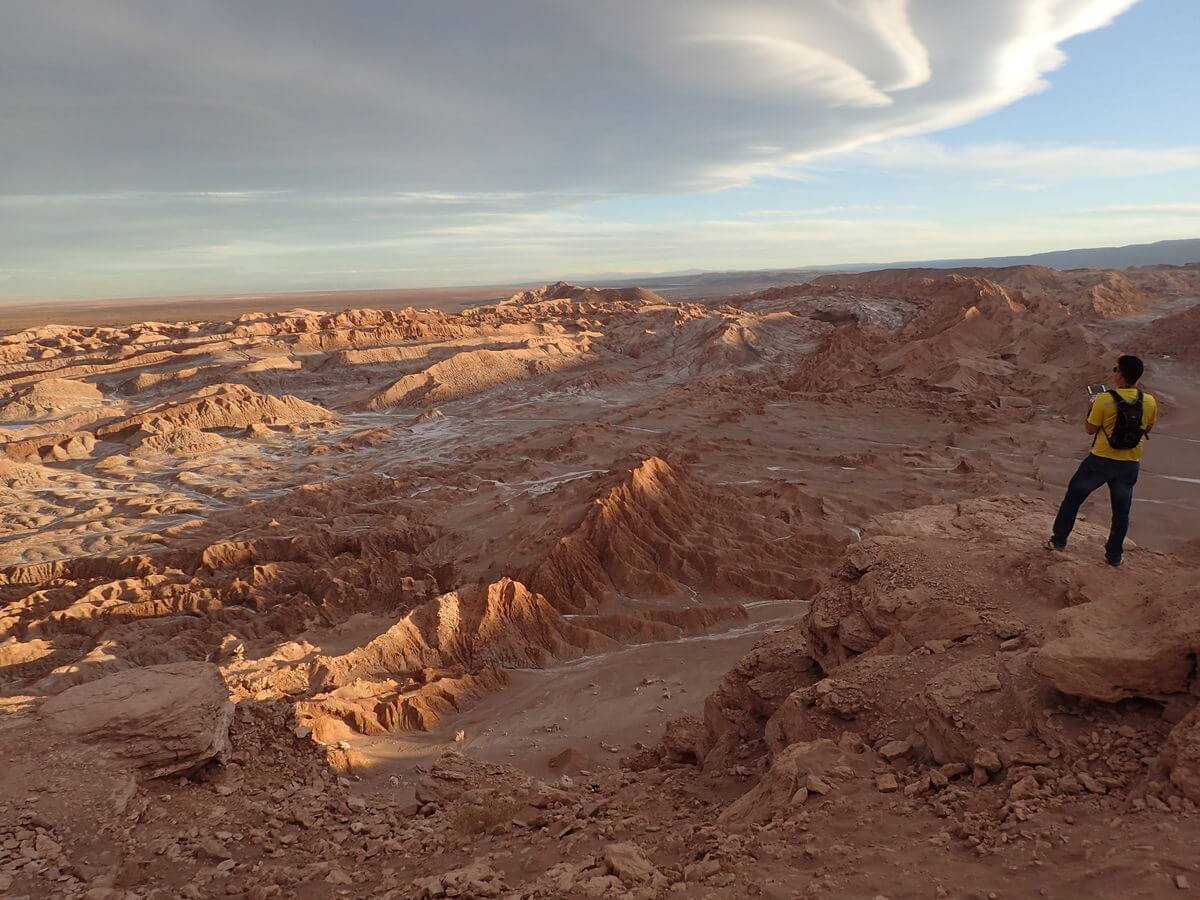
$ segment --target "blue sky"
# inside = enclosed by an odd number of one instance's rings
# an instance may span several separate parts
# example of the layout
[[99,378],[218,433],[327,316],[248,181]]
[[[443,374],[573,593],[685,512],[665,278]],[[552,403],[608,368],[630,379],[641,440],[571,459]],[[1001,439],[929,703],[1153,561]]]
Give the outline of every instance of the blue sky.
[[100,0],[93,4],[26,4],[7,7],[0,42],[0,300],[499,283],[605,273],[773,267],[1010,254],[1200,236],[1200,124],[1196,116],[1198,18],[1192,0],[657,0],[475,2],[236,0]]

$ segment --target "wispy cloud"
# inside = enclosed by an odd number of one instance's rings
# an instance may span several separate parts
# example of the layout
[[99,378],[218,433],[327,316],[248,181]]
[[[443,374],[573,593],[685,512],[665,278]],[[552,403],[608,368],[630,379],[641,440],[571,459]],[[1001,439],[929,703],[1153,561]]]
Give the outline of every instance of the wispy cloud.
[[951,5],[937,0],[860,0],[850,3],[799,3],[777,0],[735,5],[717,0],[594,3],[524,0],[492,5],[463,0],[413,5],[371,1],[295,6],[287,0],[197,0],[179,7],[145,0],[114,0],[104,4],[17,4],[7,11],[0,44],[8,74],[0,85],[0,107],[10,139],[19,142],[8,176],[34,193],[118,185],[121,190],[379,190],[437,194],[573,190],[589,193],[709,189],[816,156],[895,136],[921,134],[982,115],[1042,87],[1042,76],[1063,62],[1062,41],[1107,23],[1136,0],[997,0]]
[[1160,202],[1158,203],[1123,204],[1111,204],[1089,211],[1099,214],[1132,215],[1143,216],[1200,217],[1200,202]]
[[863,148],[832,163],[837,166],[856,165],[878,168],[982,175],[1048,181],[1062,181],[1093,178],[1125,178],[1184,171],[1200,170],[1200,147],[1143,147],[1072,144],[1036,145],[1002,142],[956,147],[925,139],[881,143]]

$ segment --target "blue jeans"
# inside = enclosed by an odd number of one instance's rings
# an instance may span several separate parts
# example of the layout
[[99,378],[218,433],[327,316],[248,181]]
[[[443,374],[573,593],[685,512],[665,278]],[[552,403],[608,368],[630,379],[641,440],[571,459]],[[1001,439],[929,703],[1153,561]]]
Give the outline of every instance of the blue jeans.
[[1138,479],[1140,464],[1134,461],[1113,460],[1090,453],[1081,464],[1070,482],[1054,523],[1052,540],[1056,546],[1065,548],[1081,505],[1097,489],[1106,483],[1109,489],[1112,509],[1112,524],[1106,547],[1106,558],[1110,563],[1119,564],[1122,558],[1124,541],[1128,530],[1134,487]]

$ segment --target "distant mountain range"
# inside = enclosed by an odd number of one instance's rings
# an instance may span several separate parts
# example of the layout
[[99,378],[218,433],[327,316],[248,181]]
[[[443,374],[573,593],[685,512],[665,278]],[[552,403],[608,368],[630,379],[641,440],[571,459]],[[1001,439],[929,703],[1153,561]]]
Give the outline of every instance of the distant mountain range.
[[625,286],[635,284],[655,291],[668,297],[721,296],[807,281],[820,275],[835,272],[860,272],[884,269],[911,268],[994,268],[1019,265],[1038,265],[1060,269],[1086,268],[1121,269],[1138,266],[1200,264],[1200,239],[1182,239],[1114,247],[1063,250],[1016,256],[911,261],[870,264],[845,264],[762,270],[661,273],[574,279],[601,286]]
[[[968,267],[1000,267],[1018,265],[1040,265],[1058,269],[1089,268],[1121,269],[1137,266],[1166,265],[1181,265],[1200,262],[1200,239],[1181,239],[1123,246],[1064,250],[1017,256],[893,263],[865,268],[898,268],[921,267],[951,268]],[[834,267],[840,271],[847,267]]]

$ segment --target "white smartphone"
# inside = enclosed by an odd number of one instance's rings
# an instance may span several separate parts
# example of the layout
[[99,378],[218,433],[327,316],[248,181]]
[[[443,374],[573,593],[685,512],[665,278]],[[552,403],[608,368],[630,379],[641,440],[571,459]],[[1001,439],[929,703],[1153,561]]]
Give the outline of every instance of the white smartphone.
[[1097,396],[1106,393],[1108,389],[1104,384],[1090,384],[1087,388],[1089,397],[1094,399]]

